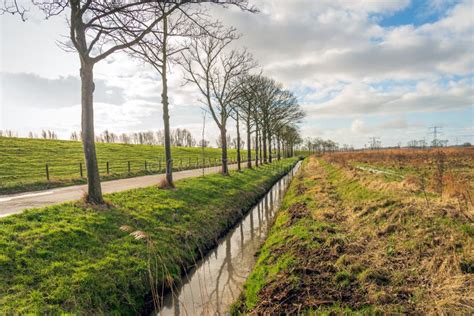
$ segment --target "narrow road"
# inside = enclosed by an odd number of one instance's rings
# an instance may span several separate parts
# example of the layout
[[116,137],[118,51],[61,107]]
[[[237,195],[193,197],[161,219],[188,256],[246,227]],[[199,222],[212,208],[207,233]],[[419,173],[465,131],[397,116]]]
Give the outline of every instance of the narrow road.
[[[19,194],[7,195],[0,195],[0,217],[8,216],[13,214],[20,213],[24,210],[30,208],[42,207],[69,201],[77,200],[81,198],[87,190],[87,185],[79,185],[40,191],[28,192]],[[152,175],[123,179],[107,181],[102,182],[102,191],[104,194],[122,191],[137,188],[146,187],[158,184],[166,176],[163,174]],[[185,178],[201,176],[203,173],[203,169],[197,169],[187,170],[173,173],[174,181]],[[204,174],[216,173],[220,171],[221,167],[204,168]],[[228,169],[234,170],[237,169],[237,164],[231,164]],[[246,163],[242,163],[242,167],[246,168]]]

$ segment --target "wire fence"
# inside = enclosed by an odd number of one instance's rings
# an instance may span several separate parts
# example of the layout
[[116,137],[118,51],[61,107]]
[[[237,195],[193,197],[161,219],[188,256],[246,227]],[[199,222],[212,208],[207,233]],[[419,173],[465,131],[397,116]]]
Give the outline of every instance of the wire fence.
[[[65,180],[84,179],[87,177],[86,166],[84,162],[66,163],[54,162],[56,163],[36,164],[25,168],[23,172],[18,172],[18,168],[13,169],[10,175],[7,171],[0,175],[0,188],[11,185],[16,184],[38,182],[51,182]],[[112,160],[98,160],[99,174],[103,179],[112,178],[122,178],[139,175],[166,173],[166,162],[163,156],[156,159],[134,159],[126,160],[122,159]],[[213,157],[200,158],[198,157],[189,157],[185,158],[178,158],[171,161],[172,172],[194,169],[214,167],[222,165],[221,159]],[[237,157],[230,157],[227,163],[232,164],[237,163]],[[242,158],[240,163],[246,163],[246,159]]]

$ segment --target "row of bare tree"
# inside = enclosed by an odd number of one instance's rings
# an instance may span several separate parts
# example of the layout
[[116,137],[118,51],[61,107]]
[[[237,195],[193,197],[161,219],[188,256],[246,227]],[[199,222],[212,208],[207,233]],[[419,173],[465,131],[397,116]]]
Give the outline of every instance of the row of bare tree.
[[[222,173],[228,176],[227,151],[227,127],[229,119],[236,120],[238,156],[240,157],[240,125],[242,121],[247,132],[248,165],[255,158],[256,164],[270,162],[274,146],[278,157],[292,154],[294,146],[301,141],[296,125],[303,115],[293,94],[271,79],[261,75],[251,75],[257,64],[246,50],[232,49],[232,43],[239,37],[233,28],[226,28],[219,22],[213,20],[208,7],[212,5],[238,8],[247,13],[258,12],[244,0],[138,0],[134,1],[80,0],[34,0],[32,4],[44,12],[46,18],[62,15],[67,17],[68,35],[69,39],[62,44],[65,49],[76,52],[80,60],[81,96],[81,134],[86,164],[88,184],[87,202],[100,205],[103,201],[96,154],[94,124],[94,66],[111,55],[122,51],[152,66],[161,76],[165,156],[167,161],[166,176],[167,185],[173,187],[171,147],[173,136],[170,129],[167,74],[171,65],[180,65],[184,69],[186,82],[195,85],[203,96],[202,100],[219,129],[222,152]],[[16,14],[26,21],[29,9],[16,0],[5,0],[0,7],[0,12]],[[252,133],[256,157],[251,156]],[[111,140],[112,134],[107,132],[106,139]]]
[[14,138],[18,137],[18,135],[15,131],[6,129],[7,130],[0,130],[0,137]]
[[326,140],[316,137],[318,138],[311,138],[309,137],[304,139],[304,147],[301,149],[307,150],[312,153],[318,152],[320,153],[336,151],[340,149],[345,150],[352,150],[354,149],[345,144],[341,148],[339,144],[331,140]]
[[[31,130],[28,134],[28,138],[37,138],[54,140],[58,139],[58,135],[52,130],[42,130],[39,134],[31,132]],[[18,133],[14,131],[10,130],[0,130],[0,137],[17,138],[18,138]]]
[[[128,133],[117,134],[106,130],[104,132],[96,136],[94,141],[101,143],[113,143],[134,144],[157,145],[163,146],[165,142],[164,130],[161,130],[156,132],[152,131]],[[172,146],[187,147],[193,147],[197,146],[197,141],[189,130],[178,128],[170,131],[170,140]],[[81,133],[75,132],[75,131],[71,133],[70,139],[76,141],[81,140]]]

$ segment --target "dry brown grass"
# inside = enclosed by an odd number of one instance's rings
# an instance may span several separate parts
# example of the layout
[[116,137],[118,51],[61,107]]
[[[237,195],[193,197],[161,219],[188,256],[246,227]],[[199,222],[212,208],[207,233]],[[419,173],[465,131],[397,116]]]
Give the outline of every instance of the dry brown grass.
[[167,178],[163,178],[163,180],[162,178],[158,184],[158,188],[163,189],[172,189],[176,188],[174,186],[169,184],[169,182],[165,179]]
[[[472,232],[473,226],[470,211],[452,204],[452,197],[466,192],[456,184],[460,181],[449,177],[450,173],[443,173],[444,191],[445,199],[425,195],[403,194],[392,194],[407,188],[417,193],[427,184],[417,176],[406,177],[398,186],[384,184],[375,174],[363,175],[347,166],[338,165],[341,179],[331,180],[327,170],[316,159],[311,159],[304,171],[304,178],[312,180],[315,185],[309,187],[300,183],[295,183],[295,192],[307,198],[308,203],[295,202],[288,209],[288,221],[282,227],[288,229],[310,219],[320,223],[336,225],[334,229],[327,226],[315,233],[310,241],[290,238],[291,242],[277,248],[277,254],[297,254],[298,265],[282,272],[264,287],[259,295],[261,300],[252,313],[261,314],[297,313],[301,311],[329,308],[335,304],[355,310],[371,306],[384,313],[437,314],[461,314],[466,315],[474,313],[474,248]],[[348,183],[358,183],[360,187],[350,185],[353,190],[361,189],[388,193],[386,198],[342,199],[339,190]],[[318,243],[320,248],[311,244]]]
[[[428,205],[427,193],[435,193],[441,198],[457,205],[460,209],[471,210],[474,205],[472,196],[474,191],[474,147],[466,148],[443,148],[422,150],[418,149],[397,149],[339,153],[332,153],[324,156],[325,160],[343,168],[347,176],[357,180],[361,180],[366,185],[375,190],[390,190],[408,193],[423,194]],[[402,170],[399,177],[396,181],[389,181],[381,174],[379,178],[353,167],[360,163],[372,165],[376,167]]]

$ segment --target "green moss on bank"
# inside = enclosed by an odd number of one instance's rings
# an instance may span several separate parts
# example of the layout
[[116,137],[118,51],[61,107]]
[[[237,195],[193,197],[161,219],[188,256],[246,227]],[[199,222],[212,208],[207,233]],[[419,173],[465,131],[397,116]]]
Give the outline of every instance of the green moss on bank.
[[68,203],[45,208],[28,210],[21,214],[0,219],[0,303],[0,314],[17,313],[34,313],[45,314],[69,312],[83,314],[135,314],[143,308],[146,296],[150,291],[148,267],[151,267],[159,289],[164,282],[179,278],[183,269],[187,269],[199,255],[200,250],[205,251],[256,202],[284,172],[296,163],[296,159],[288,159],[265,166],[224,177],[218,174],[176,181],[176,190],[164,190],[154,187],[133,190],[107,195],[106,199],[110,204],[110,208],[98,210],[75,203]]

